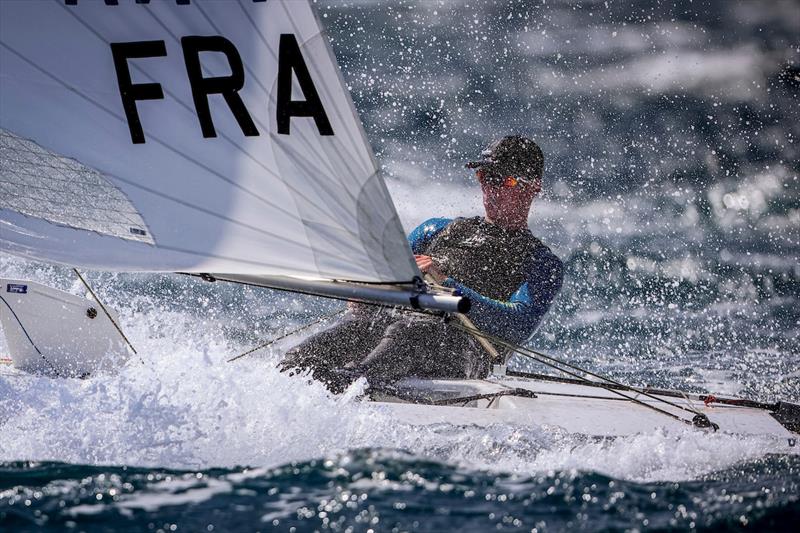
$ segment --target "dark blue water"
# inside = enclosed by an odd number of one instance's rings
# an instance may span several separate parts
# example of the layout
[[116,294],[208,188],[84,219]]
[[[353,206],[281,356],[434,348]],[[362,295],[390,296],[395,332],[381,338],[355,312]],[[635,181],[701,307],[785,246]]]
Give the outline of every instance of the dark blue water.
[[[545,192],[534,205],[530,228],[566,262],[565,288],[530,345],[631,383],[739,395],[765,401],[800,400],[800,10],[794,1],[681,0],[669,2],[475,2],[454,2],[321,2],[317,6],[403,221],[409,229],[428,217],[479,214],[478,190],[463,167],[492,137],[519,132],[534,137],[546,152]],[[340,531],[789,530],[800,517],[798,457],[771,455],[767,442],[721,435],[658,432],[614,441],[587,441],[539,427],[410,428],[351,396],[331,399],[321,387],[278,374],[272,367],[284,347],[229,365],[226,359],[340,305],[312,298],[165,276],[86,273],[98,291],[116,310],[145,363],[86,382],[0,375],[0,531],[21,530],[327,530]],[[0,255],[1,274],[32,279],[65,289],[79,289],[69,270]],[[520,358],[513,366],[540,370]]]
[[42,530],[269,531],[491,531],[614,531],[618,530],[681,531],[789,531],[800,516],[800,459],[770,456],[685,482],[640,483],[618,480],[597,473],[558,472],[529,476],[499,474],[463,469],[402,454],[361,450],[330,459],[290,464],[272,469],[224,469],[184,471],[127,467],[92,467],[53,463],[7,463],[0,466],[0,522],[11,530]]

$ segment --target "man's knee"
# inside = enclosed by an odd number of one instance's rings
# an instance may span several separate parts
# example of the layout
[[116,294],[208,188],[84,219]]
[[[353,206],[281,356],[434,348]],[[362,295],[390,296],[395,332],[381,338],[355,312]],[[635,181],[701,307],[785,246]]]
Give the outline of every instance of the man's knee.
[[307,368],[323,366],[328,367],[343,366],[352,361],[362,359],[374,346],[377,342],[376,338],[380,331],[374,331],[369,322],[353,318],[342,321],[330,328],[308,338],[295,347],[287,351],[282,367],[289,368],[294,366]]

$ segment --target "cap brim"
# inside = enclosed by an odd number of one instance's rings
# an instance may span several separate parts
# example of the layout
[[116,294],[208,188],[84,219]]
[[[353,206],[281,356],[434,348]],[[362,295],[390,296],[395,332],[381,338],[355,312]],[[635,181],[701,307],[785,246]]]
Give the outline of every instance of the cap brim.
[[493,161],[481,160],[483,161],[474,161],[465,163],[465,168],[473,169],[482,168],[489,168],[496,167],[497,163]]

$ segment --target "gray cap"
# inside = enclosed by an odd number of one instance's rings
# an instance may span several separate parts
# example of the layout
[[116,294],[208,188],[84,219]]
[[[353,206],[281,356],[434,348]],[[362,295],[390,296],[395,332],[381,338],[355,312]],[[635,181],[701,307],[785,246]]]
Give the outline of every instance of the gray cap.
[[533,140],[521,136],[513,135],[504,137],[491,143],[486,149],[481,152],[483,160],[468,162],[465,166],[472,169],[482,168],[490,172],[502,175],[512,175],[522,179],[535,180],[542,177],[544,156],[541,149]]

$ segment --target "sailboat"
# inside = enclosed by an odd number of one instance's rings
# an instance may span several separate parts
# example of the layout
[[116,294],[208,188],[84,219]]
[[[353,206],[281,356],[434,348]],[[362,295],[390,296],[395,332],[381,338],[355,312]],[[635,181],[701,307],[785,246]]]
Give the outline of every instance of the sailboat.
[[[283,0],[235,0],[228,2],[121,0],[52,0],[49,2],[0,2],[0,243],[1,251],[30,259],[104,271],[183,273],[210,282],[232,282],[348,300],[465,316],[470,301],[454,291],[426,283],[416,265],[396,211],[319,20],[308,2]],[[372,388],[371,399],[407,422],[469,424],[536,423],[594,436],[624,435],[670,425],[774,437],[781,447],[793,446],[800,426],[799,408],[787,403],[769,404],[633,388],[605,380],[512,375],[500,364],[486,380],[408,380]],[[0,317],[16,366],[68,376],[90,374],[107,353],[125,356],[114,314],[96,302],[27,280],[3,279],[0,288]]]

